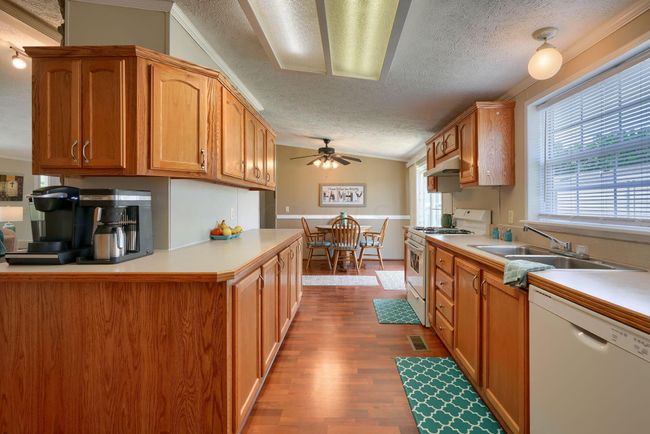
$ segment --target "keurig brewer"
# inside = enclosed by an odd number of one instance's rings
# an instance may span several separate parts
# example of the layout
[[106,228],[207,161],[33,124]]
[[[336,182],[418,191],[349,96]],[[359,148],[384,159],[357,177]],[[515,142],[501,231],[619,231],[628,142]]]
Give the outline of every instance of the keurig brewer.
[[6,254],[6,259],[9,264],[57,265],[75,261],[79,257],[87,257],[91,252],[92,220],[92,209],[80,207],[80,192],[78,188],[63,186],[51,186],[35,190],[28,197],[32,222],[33,242],[28,243],[27,252],[14,252]]
[[93,217],[92,253],[87,257],[81,257],[77,259],[77,263],[86,264],[117,263],[152,254],[153,249],[151,193],[147,191],[110,189],[83,189],[80,194],[80,207],[89,209]]

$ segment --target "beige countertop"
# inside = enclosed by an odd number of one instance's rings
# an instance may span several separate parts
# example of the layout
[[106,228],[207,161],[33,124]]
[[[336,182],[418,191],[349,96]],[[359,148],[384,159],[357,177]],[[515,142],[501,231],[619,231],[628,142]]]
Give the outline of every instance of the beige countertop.
[[0,264],[0,279],[12,280],[25,279],[33,280],[52,279],[69,279],[73,276],[86,280],[93,279],[103,279],[118,280],[125,278],[142,280],[155,275],[174,280],[197,279],[222,281],[230,279],[241,269],[276,250],[280,250],[295,240],[301,238],[302,231],[298,229],[259,229],[246,231],[237,239],[207,241],[203,243],[170,251],[156,249],[152,255],[118,264],[82,265],[74,263],[63,265],[10,265],[6,263]]
[[[529,274],[529,283],[537,286],[604,315],[646,332],[650,333],[650,272],[619,270],[598,270],[554,269]],[[508,261],[504,258],[477,249],[471,245],[523,245],[523,243],[494,240],[486,236],[442,235],[428,235],[427,239],[439,245],[498,269],[502,269]]]

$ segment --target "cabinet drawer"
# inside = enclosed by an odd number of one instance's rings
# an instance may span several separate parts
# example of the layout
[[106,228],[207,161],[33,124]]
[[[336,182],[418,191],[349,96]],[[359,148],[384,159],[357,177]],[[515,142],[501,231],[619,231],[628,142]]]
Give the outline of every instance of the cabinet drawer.
[[438,310],[436,313],[436,322],[435,326],[437,334],[443,342],[451,353],[453,346],[453,327],[442,315]]
[[450,253],[441,249],[437,249],[436,262],[437,267],[441,269],[449,275],[453,277],[454,261],[454,256]]
[[453,318],[453,303],[439,290],[437,290],[435,300],[436,306],[436,310],[453,326],[454,323]]
[[447,296],[449,300],[454,300],[454,283],[453,278],[448,275],[438,267],[435,278],[435,284],[436,288]]

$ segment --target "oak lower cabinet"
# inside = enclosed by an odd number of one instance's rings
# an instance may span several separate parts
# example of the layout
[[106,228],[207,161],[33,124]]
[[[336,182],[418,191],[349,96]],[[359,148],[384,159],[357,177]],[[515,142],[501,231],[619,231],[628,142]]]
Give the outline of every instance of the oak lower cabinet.
[[428,242],[427,247],[427,256],[428,260],[427,267],[429,271],[427,278],[427,292],[426,296],[428,301],[427,306],[427,316],[429,323],[432,327],[435,327],[435,319],[436,305],[435,288],[436,248]]
[[291,312],[290,299],[291,287],[290,287],[292,267],[290,261],[290,248],[285,248],[278,256],[280,272],[279,272],[278,319],[279,328],[281,337],[285,336],[291,322]]
[[261,275],[259,269],[234,285],[233,289],[234,301],[233,324],[234,360],[233,364],[234,376],[234,390],[235,426],[238,431],[254,403],[261,384],[261,379],[260,334],[261,328],[260,313],[260,305]]
[[482,306],[482,385],[486,399],[498,413],[510,432],[518,434],[528,432],[528,349],[528,301],[526,292],[503,284],[501,276],[488,272],[484,272],[482,286],[483,301]]
[[278,323],[279,293],[279,261],[277,255],[262,266],[261,312],[261,354],[262,358],[261,369],[261,375],[266,374],[270,367],[274,357],[278,349],[280,339]]
[[213,146],[208,140],[208,129],[211,120],[208,115],[209,101],[208,94],[210,86],[215,86],[211,79],[204,75],[189,72],[161,64],[153,64],[151,68],[151,168],[154,169],[202,174],[208,174],[208,162],[213,156]]
[[478,265],[464,259],[456,258],[454,274],[455,279],[454,288],[455,292],[454,303],[454,353],[459,364],[464,368],[466,373],[476,384],[480,384],[480,380],[481,308],[480,286],[481,270]]

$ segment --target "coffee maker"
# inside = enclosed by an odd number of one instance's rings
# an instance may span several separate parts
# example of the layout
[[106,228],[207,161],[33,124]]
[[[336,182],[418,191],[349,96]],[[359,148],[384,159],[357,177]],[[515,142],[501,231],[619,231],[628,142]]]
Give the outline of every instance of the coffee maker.
[[90,256],[76,258],[79,264],[103,264],[118,263],[152,254],[153,250],[151,195],[150,191],[112,189],[83,189],[80,193],[80,207],[89,210],[92,215],[92,250]]
[[27,251],[8,253],[5,258],[9,264],[57,265],[72,262],[81,257],[88,257],[91,252],[92,222],[92,210],[80,206],[80,189],[66,186],[50,186],[35,190],[28,197],[32,223],[33,241],[28,244]]

